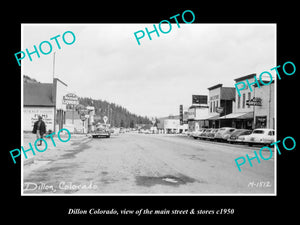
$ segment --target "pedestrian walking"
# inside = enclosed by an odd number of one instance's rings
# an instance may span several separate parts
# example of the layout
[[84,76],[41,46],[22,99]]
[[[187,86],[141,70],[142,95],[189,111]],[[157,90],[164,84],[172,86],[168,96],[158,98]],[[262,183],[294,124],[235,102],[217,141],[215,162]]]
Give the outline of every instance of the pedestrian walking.
[[[38,122],[37,120],[34,124],[32,133],[36,134],[37,139],[41,139],[43,138],[43,136],[46,132],[46,126],[43,120],[42,121],[42,116],[38,116]],[[37,144],[38,146],[42,145],[42,140],[40,140],[38,144]]]

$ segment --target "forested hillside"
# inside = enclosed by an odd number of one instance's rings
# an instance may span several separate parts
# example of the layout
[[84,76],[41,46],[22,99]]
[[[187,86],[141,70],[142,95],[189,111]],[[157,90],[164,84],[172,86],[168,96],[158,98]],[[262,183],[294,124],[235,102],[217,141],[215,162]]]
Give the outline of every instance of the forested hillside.
[[149,118],[136,115],[128,111],[128,110],[121,106],[117,105],[113,103],[110,103],[104,100],[97,100],[90,98],[83,97],[79,98],[79,104],[81,104],[85,106],[94,106],[95,108],[95,122],[100,121],[98,122],[103,122],[102,118],[104,117],[102,116],[107,116],[109,117],[108,122],[109,123],[113,126],[120,127],[126,127],[126,128],[130,127],[132,128],[136,126],[134,125],[141,124],[151,124],[151,122]]

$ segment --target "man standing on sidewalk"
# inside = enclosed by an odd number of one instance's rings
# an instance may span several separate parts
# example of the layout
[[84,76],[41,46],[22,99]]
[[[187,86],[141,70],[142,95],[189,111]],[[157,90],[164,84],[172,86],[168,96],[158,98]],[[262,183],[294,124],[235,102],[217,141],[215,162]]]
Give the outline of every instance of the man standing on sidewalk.
[[[36,134],[37,139],[39,139],[43,138],[43,136],[46,132],[46,126],[43,120],[42,121],[42,116],[38,116],[38,122],[37,120],[34,124],[32,133]],[[42,144],[42,140],[41,139],[37,145],[40,146]]]

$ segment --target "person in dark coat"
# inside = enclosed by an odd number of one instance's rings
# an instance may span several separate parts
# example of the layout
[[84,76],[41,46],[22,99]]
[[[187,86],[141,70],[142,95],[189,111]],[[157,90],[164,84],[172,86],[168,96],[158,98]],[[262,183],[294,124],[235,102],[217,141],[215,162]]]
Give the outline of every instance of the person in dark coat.
[[[38,116],[38,122],[37,120],[34,124],[32,133],[36,134],[37,139],[42,139],[44,134],[46,133],[46,126],[43,120],[42,121],[42,116]],[[42,145],[42,140],[40,140],[38,145],[38,146]]]

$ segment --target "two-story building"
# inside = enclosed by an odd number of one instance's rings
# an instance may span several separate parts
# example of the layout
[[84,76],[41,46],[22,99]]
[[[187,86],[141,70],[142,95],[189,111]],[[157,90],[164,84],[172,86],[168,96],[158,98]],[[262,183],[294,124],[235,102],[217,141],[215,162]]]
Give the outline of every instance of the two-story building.
[[208,116],[208,105],[206,104],[200,104],[198,105],[193,105],[189,107],[188,112],[188,129],[190,132],[195,131],[200,129],[198,128],[208,127],[208,121],[206,120]]
[[[244,89],[240,91],[241,95],[240,96],[234,87],[235,91],[234,93],[235,95],[235,101],[233,105],[233,109],[231,113],[225,116],[221,117],[222,120],[230,121],[229,126],[231,127],[248,129],[252,129],[253,127],[253,118],[254,116],[253,111],[253,107],[249,105],[246,104],[246,101],[252,99],[254,96],[254,90],[252,93],[250,90],[248,86]],[[244,76],[234,79],[235,83],[242,82],[242,81],[246,83],[246,79],[250,82],[248,83],[252,83],[256,80],[253,78],[257,75],[254,73],[249,75]],[[253,85],[252,87],[251,85],[252,89],[254,89]]]
[[231,121],[221,119],[225,116],[225,117],[233,111],[233,103],[235,100],[235,88],[233,87],[223,87],[223,84],[218,84],[208,88],[209,92],[209,116],[207,120],[209,121],[209,127],[216,128],[228,126],[231,126]]
[[[270,84],[266,86],[264,85],[258,79],[259,88],[255,81],[256,73],[251,74],[234,79],[235,83],[243,82],[251,84],[251,91],[247,84],[244,90],[240,90],[240,96],[235,89],[235,98],[236,100],[233,105],[233,112],[227,115],[220,117],[221,120],[226,120],[231,122],[231,127],[248,129],[263,128],[275,128],[275,119],[274,113],[275,109],[274,88],[274,81]],[[268,82],[264,80],[264,83],[268,83]]]

